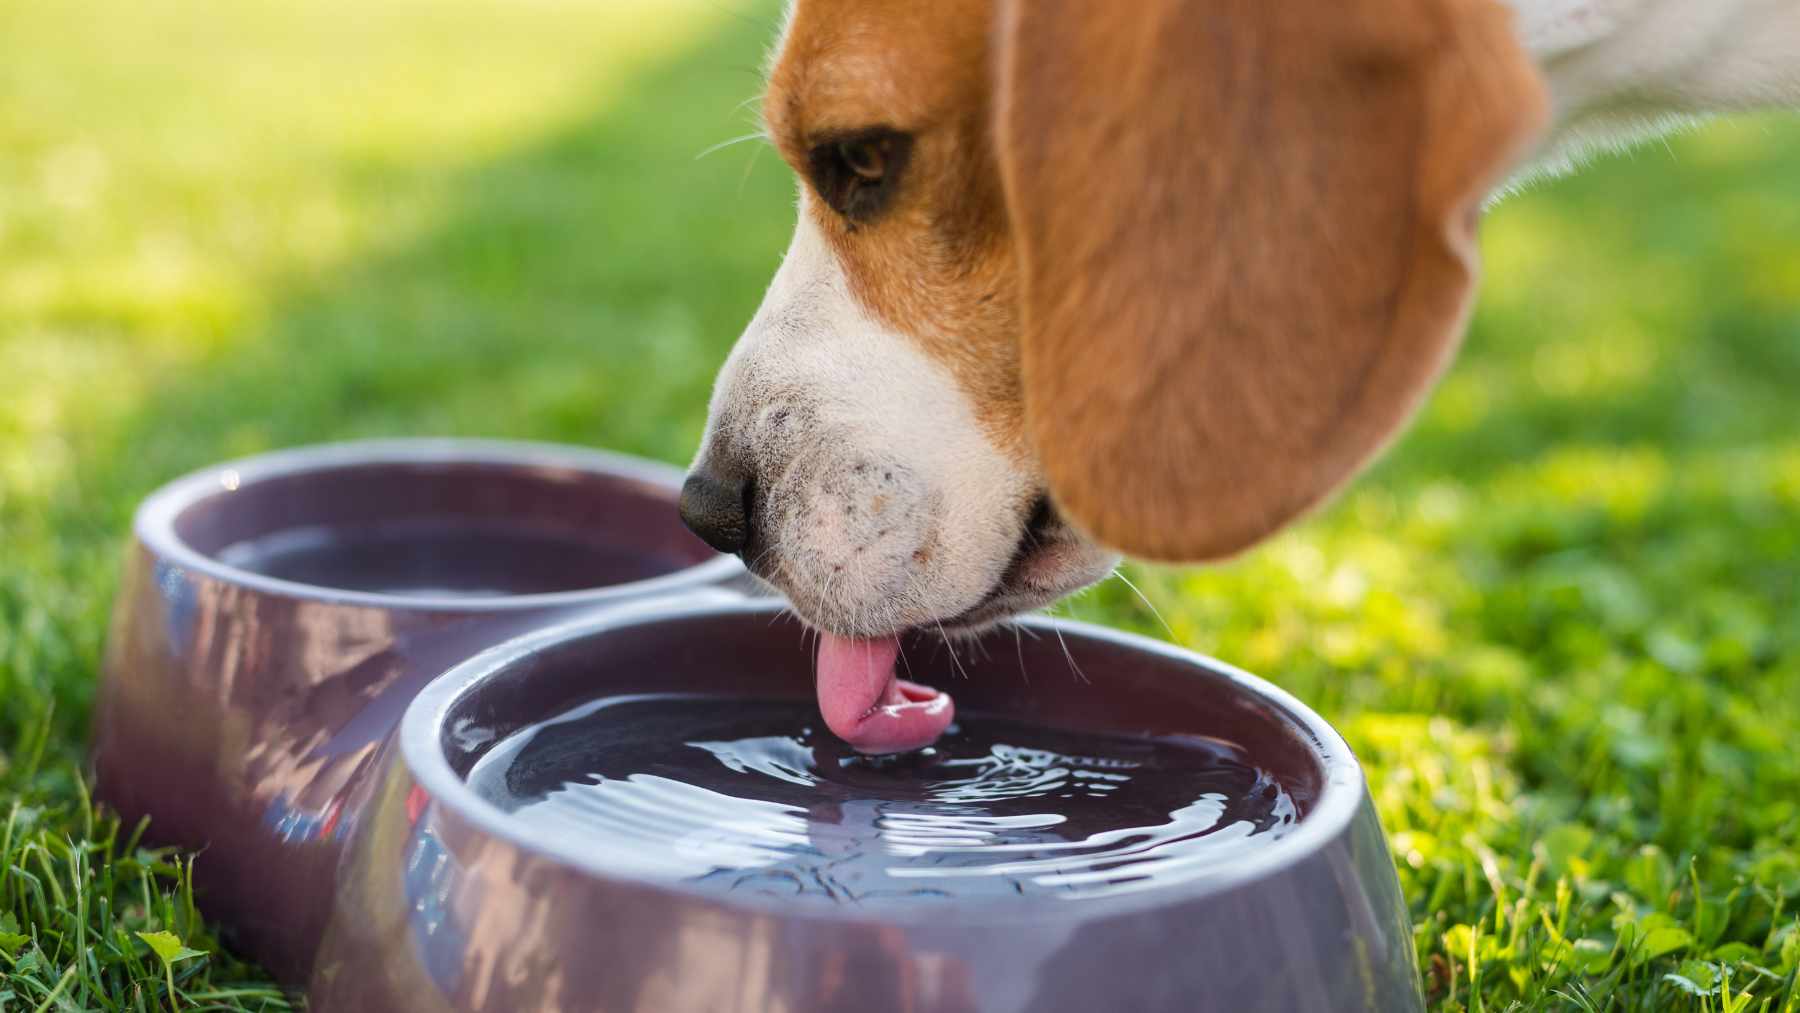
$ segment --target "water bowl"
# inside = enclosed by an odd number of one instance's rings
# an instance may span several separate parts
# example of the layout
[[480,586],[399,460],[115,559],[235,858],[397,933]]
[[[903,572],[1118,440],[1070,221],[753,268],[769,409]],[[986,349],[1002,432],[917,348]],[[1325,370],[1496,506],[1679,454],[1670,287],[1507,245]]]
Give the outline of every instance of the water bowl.
[[93,758],[97,795],[133,822],[147,815],[149,841],[204,849],[194,866],[203,909],[228,929],[233,943],[291,983],[305,982],[325,919],[343,846],[358,822],[380,754],[408,703],[428,681],[482,648],[565,616],[646,598],[726,586],[744,578],[738,561],[717,555],[681,527],[675,509],[680,473],[660,464],[573,448],[466,440],[408,440],[340,444],[269,454],[206,469],[171,483],[148,498],[137,513],[99,690]]
[[914,638],[902,654],[908,675],[956,694],[958,724],[931,752],[876,760],[849,752],[822,731],[809,690],[813,638],[772,602],[660,601],[562,619],[478,653],[430,684],[412,702],[379,759],[371,796],[351,834],[309,991],[316,1008],[338,1011],[737,1010],[831,1011],[1416,1010],[1422,1006],[1405,908],[1358,762],[1327,723],[1277,688],[1213,660],[1146,639],[1076,623],[1032,618],[950,651],[936,638]]

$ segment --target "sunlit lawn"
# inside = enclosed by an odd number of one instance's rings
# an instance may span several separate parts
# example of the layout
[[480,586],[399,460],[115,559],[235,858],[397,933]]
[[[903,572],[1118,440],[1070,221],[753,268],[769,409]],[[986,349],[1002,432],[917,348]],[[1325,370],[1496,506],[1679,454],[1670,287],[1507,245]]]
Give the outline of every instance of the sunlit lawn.
[[[135,500],[166,477],[229,455],[350,436],[463,433],[595,443],[681,462],[697,440],[712,372],[759,297],[790,226],[792,187],[773,156],[749,143],[695,156],[752,128],[756,72],[773,11],[734,0],[492,3],[0,3],[0,1010],[168,1007],[165,971],[137,932],[167,930],[206,954],[173,965],[183,1007],[278,1008],[285,1000],[220,948],[185,906],[178,857],[132,853],[86,811],[79,776],[90,698],[122,539]],[[1239,561],[1215,570],[1132,570],[1161,620],[1117,580],[1062,611],[1172,637],[1260,672],[1294,690],[1342,727],[1365,760],[1398,859],[1435,1008],[1705,1009],[1800,1010],[1800,171],[1800,123],[1768,118],[1718,126],[1610,161],[1502,204],[1488,224],[1489,285],[1466,352],[1416,428],[1375,472],[1319,517]]]

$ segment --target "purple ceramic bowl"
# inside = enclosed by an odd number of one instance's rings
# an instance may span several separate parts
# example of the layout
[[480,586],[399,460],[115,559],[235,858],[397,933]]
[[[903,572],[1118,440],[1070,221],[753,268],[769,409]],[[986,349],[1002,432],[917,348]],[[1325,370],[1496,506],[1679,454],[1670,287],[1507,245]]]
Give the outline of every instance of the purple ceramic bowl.
[[675,508],[681,473],[651,462],[565,447],[463,440],[408,440],[341,444],[269,454],[206,469],[164,486],[140,507],[115,613],[98,701],[94,761],[97,795],[131,821],[149,816],[148,840],[203,850],[194,868],[204,910],[227,928],[234,943],[289,983],[305,982],[327,911],[342,845],[358,820],[378,751],[412,698],[432,678],[482,648],[566,614],[743,580],[739,561],[717,555],[682,528]]
[[414,700],[380,759],[379,783],[349,846],[309,994],[318,1009],[367,1012],[592,1010],[968,1013],[972,1011],[1221,1010],[1234,1011],[1420,1010],[1422,1003],[1406,910],[1360,767],[1343,740],[1323,720],[1278,688],[1215,661],[1153,641],[1085,625],[1037,618],[995,632],[958,665],[920,643],[909,649],[913,676],[955,689],[959,716],[985,712],[1084,732],[1183,737],[1230,744],[1283,785],[1299,813],[1285,834],[1214,854],[1203,868],[1163,887],[1072,902],[1005,896],[876,909],[734,893],[629,872],[579,836],[538,832],[470,787],[468,775],[498,742],[602,698],[650,692],[809,700],[810,644],[772,603],[671,603],[665,600],[562,621],[479,653],[432,683]]

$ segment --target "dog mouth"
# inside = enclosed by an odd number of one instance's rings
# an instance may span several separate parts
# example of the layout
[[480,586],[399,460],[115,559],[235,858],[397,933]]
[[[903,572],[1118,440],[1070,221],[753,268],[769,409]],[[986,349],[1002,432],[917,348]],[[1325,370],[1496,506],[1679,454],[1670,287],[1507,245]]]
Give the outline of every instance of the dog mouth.
[[[943,734],[954,718],[954,703],[946,693],[899,678],[896,669],[905,630],[879,637],[844,636],[822,629],[815,664],[815,688],[821,714],[831,731],[854,748],[865,753],[905,752],[929,746]],[[1038,497],[1014,553],[990,591],[963,612],[923,625],[949,636],[969,635],[1026,610],[1048,604],[1067,590],[1039,584],[1032,571],[1045,555],[1071,543],[1071,535],[1046,497]]]
[[1033,586],[1027,575],[1041,552],[1067,538],[1067,529],[1046,494],[1039,494],[1009,561],[989,591],[973,605],[953,615],[938,620],[936,626],[949,635],[976,633],[1004,619],[1054,601],[1055,593]]

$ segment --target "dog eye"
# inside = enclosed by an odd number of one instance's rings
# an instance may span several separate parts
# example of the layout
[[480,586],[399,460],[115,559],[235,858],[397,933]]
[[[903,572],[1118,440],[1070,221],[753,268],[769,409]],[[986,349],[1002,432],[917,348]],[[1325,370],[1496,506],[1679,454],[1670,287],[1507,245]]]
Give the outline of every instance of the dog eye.
[[813,186],[825,204],[855,223],[868,221],[889,203],[910,150],[912,138],[899,132],[878,128],[829,139],[812,148],[809,158]]
[[885,176],[888,149],[891,145],[891,140],[884,138],[865,138],[838,142],[837,155],[856,175],[869,182],[878,182]]

